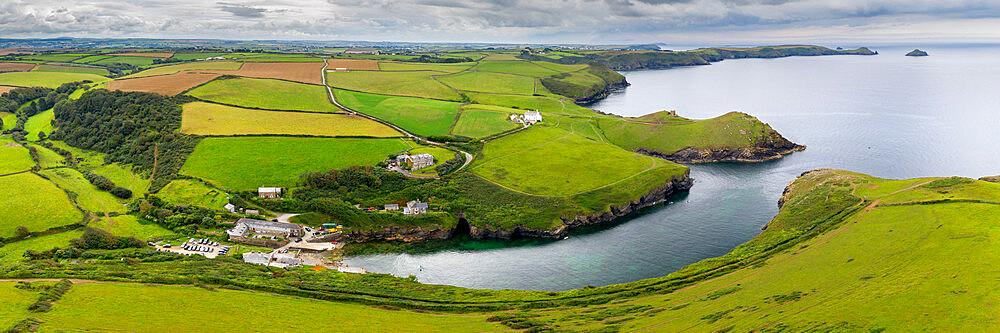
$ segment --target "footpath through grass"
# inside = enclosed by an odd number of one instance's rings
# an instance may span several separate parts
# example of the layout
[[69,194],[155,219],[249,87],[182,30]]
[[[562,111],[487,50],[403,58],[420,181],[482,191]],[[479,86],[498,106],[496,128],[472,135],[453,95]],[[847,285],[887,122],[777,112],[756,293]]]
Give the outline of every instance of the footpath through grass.
[[387,155],[408,149],[408,146],[398,139],[314,138],[286,137],[229,137],[225,138],[206,138],[200,142],[181,169],[182,174],[201,178],[221,187],[234,190],[248,190],[263,186],[293,186],[301,175],[310,172],[339,169],[355,165],[373,165],[385,159]]

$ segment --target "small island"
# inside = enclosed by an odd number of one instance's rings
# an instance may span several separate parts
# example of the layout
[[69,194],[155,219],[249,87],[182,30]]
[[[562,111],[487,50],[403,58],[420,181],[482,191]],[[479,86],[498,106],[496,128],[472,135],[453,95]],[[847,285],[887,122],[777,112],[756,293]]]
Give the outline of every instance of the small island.
[[914,49],[914,50],[906,54],[905,56],[910,56],[917,57],[924,56],[928,56],[928,53],[924,51],[918,49]]

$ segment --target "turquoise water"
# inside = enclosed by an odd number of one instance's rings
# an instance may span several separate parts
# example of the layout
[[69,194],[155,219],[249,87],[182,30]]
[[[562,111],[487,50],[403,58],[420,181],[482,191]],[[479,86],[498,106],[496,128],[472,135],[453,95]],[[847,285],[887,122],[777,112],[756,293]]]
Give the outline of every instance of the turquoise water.
[[839,56],[728,60],[707,66],[628,72],[623,73],[633,86],[589,107],[616,114],[634,116],[672,109],[689,118],[710,118],[735,109],[756,116],[795,142],[809,147],[780,160],[754,164],[724,163],[691,166],[695,184],[691,191],[674,197],[672,204],[654,207],[608,225],[576,231],[568,239],[556,241],[522,240],[511,242],[462,240],[447,249],[427,254],[394,254],[361,256],[346,259],[350,265],[401,276],[416,275],[420,282],[495,289],[567,290],[590,285],[600,286],[666,275],[690,263],[723,254],[756,235],[777,212],[776,202],[784,186],[804,171],[827,167],[851,170],[887,178],[960,175],[973,178],[1000,173],[1000,48],[924,48],[932,56],[916,58],[902,56],[912,48],[878,48],[880,56]]

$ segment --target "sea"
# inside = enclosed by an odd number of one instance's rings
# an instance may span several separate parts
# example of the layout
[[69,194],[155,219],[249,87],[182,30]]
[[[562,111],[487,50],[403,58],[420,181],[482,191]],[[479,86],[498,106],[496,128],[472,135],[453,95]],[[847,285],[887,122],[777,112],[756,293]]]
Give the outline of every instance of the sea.
[[[489,289],[562,290],[627,282],[666,275],[689,264],[723,254],[755,236],[778,211],[777,202],[785,186],[803,172],[820,168],[837,168],[893,179],[932,176],[980,177],[1000,174],[1000,46],[913,46],[872,48],[880,53],[873,56],[829,56],[726,60],[709,65],[623,72],[631,86],[587,107],[624,116],[638,116],[662,110],[675,110],[683,117],[702,119],[715,117],[730,111],[740,111],[758,117],[792,141],[809,147],[778,160],[760,163],[721,163],[690,165],[695,184],[689,192],[677,194],[666,202],[604,225],[576,230],[563,240],[522,239],[510,241],[458,239],[442,249],[428,253],[365,255],[345,258],[346,263],[374,272],[416,277],[422,283]],[[917,47],[931,54],[927,57],[907,57],[903,55]]]

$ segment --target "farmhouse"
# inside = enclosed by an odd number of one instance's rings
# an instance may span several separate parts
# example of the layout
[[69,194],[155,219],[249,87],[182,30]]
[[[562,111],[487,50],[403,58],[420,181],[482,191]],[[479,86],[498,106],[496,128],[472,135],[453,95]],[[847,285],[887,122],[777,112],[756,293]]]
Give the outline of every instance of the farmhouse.
[[529,111],[525,112],[523,118],[525,123],[532,124],[542,121],[542,117],[539,111],[535,110],[537,111]]
[[425,202],[421,202],[418,200],[414,201],[407,202],[407,206],[403,208],[403,213],[406,215],[417,215],[421,214],[426,213],[429,204]]
[[226,231],[230,236],[239,237],[246,237],[248,232],[253,232],[259,234],[287,237],[298,237],[304,234],[302,226],[290,223],[266,221],[247,218],[240,218],[237,222],[235,227]]
[[421,153],[423,154],[409,155],[404,154],[396,157],[396,161],[401,167],[407,163],[413,164],[411,170],[417,170],[434,164],[434,158],[432,154],[426,153]]
[[235,213],[236,211],[236,206],[231,203],[227,203],[224,207],[225,209],[231,213]]
[[281,193],[281,187],[258,187],[258,196],[261,198],[267,198],[271,199],[278,198]]
[[387,204],[384,206],[384,210],[387,211],[394,211],[399,210],[399,205],[397,204]]

